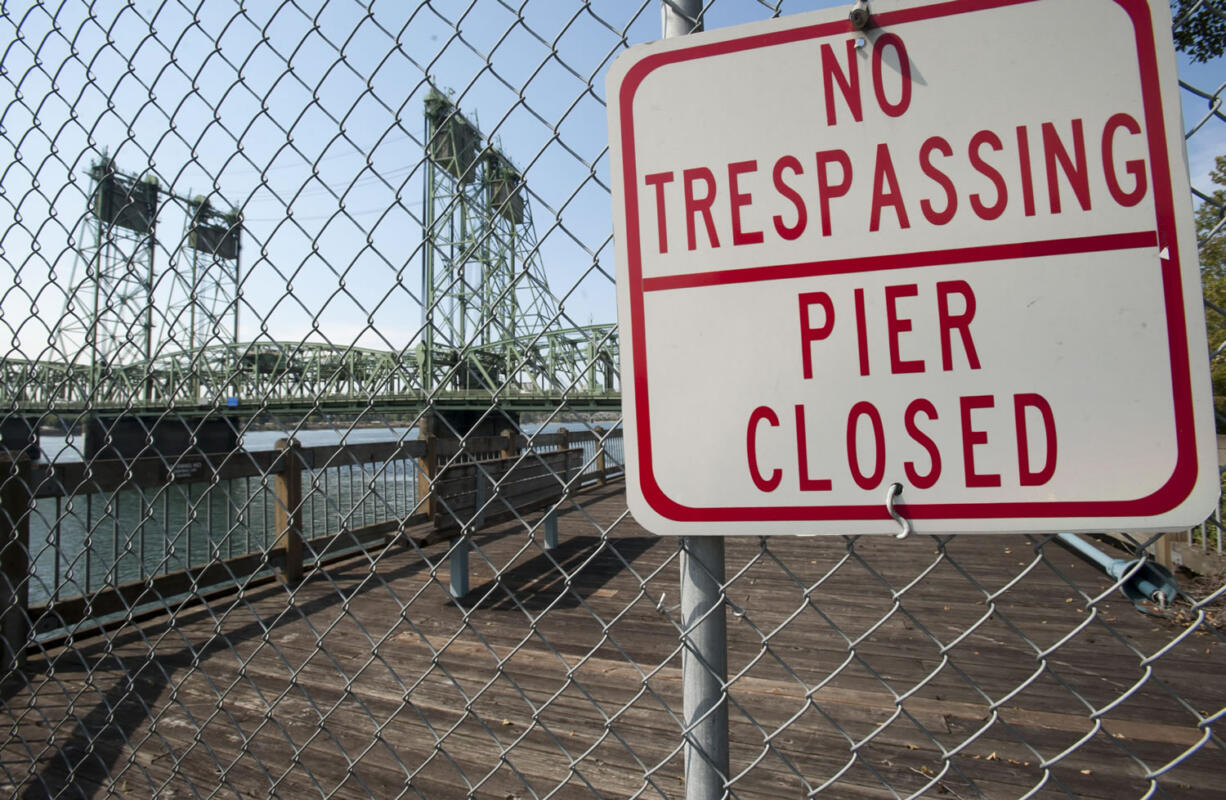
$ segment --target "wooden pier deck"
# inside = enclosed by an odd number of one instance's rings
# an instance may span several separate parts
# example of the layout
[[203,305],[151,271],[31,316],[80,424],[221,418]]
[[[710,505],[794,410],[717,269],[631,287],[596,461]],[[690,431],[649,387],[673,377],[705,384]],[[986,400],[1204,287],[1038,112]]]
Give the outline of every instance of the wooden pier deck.
[[[1,786],[22,797],[136,797],[478,797],[482,798],[683,797],[676,543],[646,534],[629,517],[620,483],[584,494],[560,520],[560,547],[547,554],[513,523],[478,535],[469,597],[457,604],[448,597],[446,543],[417,551],[394,543],[375,561],[362,553],[315,572],[291,594],[275,581],[140,626],[31,656],[24,679],[5,684]],[[1118,595],[1087,612],[1078,589],[1095,595],[1108,583],[1054,545],[1040,561],[1024,536],[966,537],[952,541],[943,560],[932,538],[858,540],[852,554],[841,538],[729,542],[730,610],[731,745],[736,798],[796,798],[838,776],[831,798],[886,798],[918,791],[931,798],[1015,797],[1046,781],[1036,797],[1139,798],[1151,787],[1141,762],[1155,770],[1201,742],[1201,748],[1159,780],[1159,797],[1220,798],[1226,777],[1220,741],[1205,741],[1194,715],[1222,708],[1226,659],[1214,637],[1193,631],[1155,662],[1147,681],[1141,660],[1175,639],[1180,623],[1140,615]],[[991,609],[968,575],[991,593],[1013,583]],[[1088,741],[1046,771],[1040,766],[1084,739]],[[1095,725],[1090,712],[1128,694]],[[952,748],[982,731],[945,763],[937,747]],[[896,604],[893,593],[925,574]]]

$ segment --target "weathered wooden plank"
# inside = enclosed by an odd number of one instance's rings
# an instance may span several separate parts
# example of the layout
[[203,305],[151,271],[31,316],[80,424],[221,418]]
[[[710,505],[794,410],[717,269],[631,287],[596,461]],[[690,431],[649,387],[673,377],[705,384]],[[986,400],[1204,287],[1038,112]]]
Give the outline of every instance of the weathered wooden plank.
[[303,461],[312,468],[317,469],[343,466],[351,464],[364,464],[385,462],[391,460],[414,460],[423,456],[426,451],[426,442],[419,440],[413,440],[361,443],[347,443],[343,444],[302,447]]
[[[475,524],[483,527],[510,519],[562,497],[565,487],[562,482],[573,476],[579,453],[576,449],[518,459],[499,459],[473,464],[455,465],[446,469],[434,484],[436,523],[440,528],[452,528]],[[480,502],[487,509],[480,519],[474,519]]]
[[451,490],[440,493],[440,507],[453,516],[470,515],[475,510],[478,497],[485,503],[491,501],[489,509],[503,509],[508,506],[517,507],[540,496],[551,494],[555,497],[561,497],[565,490],[564,479],[552,474],[542,474],[531,477],[506,481],[494,486],[481,476],[482,486],[479,493],[471,483],[453,482]]

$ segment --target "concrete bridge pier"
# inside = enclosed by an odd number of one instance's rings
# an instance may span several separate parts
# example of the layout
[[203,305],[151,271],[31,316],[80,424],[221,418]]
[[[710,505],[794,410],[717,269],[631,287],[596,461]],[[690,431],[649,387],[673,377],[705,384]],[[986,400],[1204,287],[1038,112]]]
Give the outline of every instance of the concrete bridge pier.
[[29,460],[37,460],[41,453],[39,429],[39,420],[18,416],[6,416],[0,422],[0,449],[8,453],[10,457],[15,457],[18,453],[24,454]]
[[157,455],[174,458],[191,453],[223,453],[238,449],[238,420],[228,416],[197,419],[148,415],[125,415],[117,417],[98,416],[86,418],[84,434],[84,455],[86,459],[129,459],[142,455]]

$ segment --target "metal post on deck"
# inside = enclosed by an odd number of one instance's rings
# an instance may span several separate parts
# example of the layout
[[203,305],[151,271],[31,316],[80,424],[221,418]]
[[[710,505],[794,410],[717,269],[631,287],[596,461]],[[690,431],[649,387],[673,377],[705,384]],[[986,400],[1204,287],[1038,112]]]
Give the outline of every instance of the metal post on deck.
[[[687,800],[715,800],[726,796],[725,786],[729,763],[728,718],[725,688],[727,668],[726,619],[723,594],[725,575],[725,551],[723,538],[715,536],[690,536],[683,539],[681,561],[681,597],[683,653],[683,711],[685,723],[685,779]],[[662,0],[662,28],[665,39],[701,31],[702,0]]]
[[544,522],[544,549],[548,551],[558,548],[558,527],[556,511],[552,510],[547,513]]
[[469,592],[469,557],[470,539],[469,535],[465,534],[457,538],[453,544],[449,559],[449,585],[450,593],[453,599],[461,599],[467,596]]

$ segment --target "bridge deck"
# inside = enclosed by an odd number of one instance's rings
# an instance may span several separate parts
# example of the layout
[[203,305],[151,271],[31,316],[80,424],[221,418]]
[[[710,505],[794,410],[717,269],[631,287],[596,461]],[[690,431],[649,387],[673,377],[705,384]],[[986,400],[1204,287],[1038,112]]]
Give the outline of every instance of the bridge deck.
[[[583,507],[560,518],[561,546],[549,557],[510,526],[479,536],[466,615],[448,597],[443,544],[419,554],[395,547],[372,569],[365,555],[334,564],[288,595],[277,583],[179,615],[173,630],[160,623],[30,659],[28,685],[9,684],[3,694],[9,718],[0,782],[27,786],[27,794],[94,796],[111,780],[123,796],[356,797],[393,796],[512,798],[605,796],[679,797],[683,795],[676,718],[681,714],[678,630],[656,607],[677,618],[676,544],[649,536],[628,517],[615,526],[605,549],[594,534],[626,513],[620,486],[581,496]],[[1075,590],[1043,562],[1000,598],[994,615],[953,648],[945,667],[930,634],[947,643],[986,614],[984,595],[946,562],[903,596],[903,609],[849,650],[846,637],[862,636],[894,604],[881,579],[900,589],[937,558],[933,539],[921,538],[859,540],[854,557],[811,593],[818,609],[806,605],[800,584],[813,584],[848,551],[843,539],[774,539],[768,549],[796,571],[794,580],[753,539],[729,542],[728,574],[742,571],[729,596],[746,613],[729,615],[730,671],[745,673],[732,686],[733,773],[762,760],[736,787],[740,798],[797,797],[843,770],[836,797],[890,797],[877,774],[902,794],[917,791],[943,768],[935,743],[949,748],[985,726],[925,797],[1017,796],[1044,779],[1039,759],[1054,757],[1092,730],[1083,700],[1102,705],[1126,690],[1142,674],[1132,647],[1149,654],[1172,639],[1174,623],[1142,616],[1120,599],[1099,606],[1120,638],[1092,619],[1079,636],[1051,653],[1046,673],[1020,632],[1041,647],[1051,646],[1074,627]],[[1040,797],[1066,796],[1116,798],[1141,796],[1149,785],[1132,753],[1155,768],[1200,740],[1193,718],[1152,679],[1110,714],[1089,743],[1053,767]],[[1155,675],[1202,709],[1221,707],[1223,654],[1195,632],[1158,662]],[[993,592],[1015,578],[1034,555],[1023,536],[962,537],[948,546],[957,563]],[[1173,797],[1220,797],[1226,764],[1212,741],[1161,784]],[[1089,568],[1051,547],[1049,561],[1088,591],[1105,585]],[[888,690],[904,691],[935,671],[934,677],[905,701],[901,717]],[[1037,674],[1027,688],[1002,704],[993,722],[985,695],[999,699]],[[805,699],[805,690],[845,663],[838,676]],[[881,730],[849,760],[849,744]],[[766,751],[762,740],[790,721]],[[643,766],[659,766],[644,787]],[[571,591],[551,559],[571,576]]]

